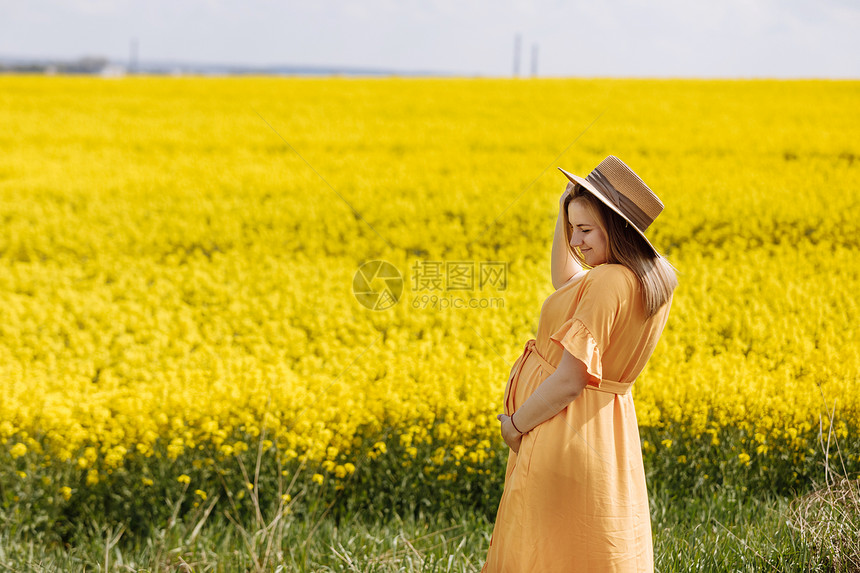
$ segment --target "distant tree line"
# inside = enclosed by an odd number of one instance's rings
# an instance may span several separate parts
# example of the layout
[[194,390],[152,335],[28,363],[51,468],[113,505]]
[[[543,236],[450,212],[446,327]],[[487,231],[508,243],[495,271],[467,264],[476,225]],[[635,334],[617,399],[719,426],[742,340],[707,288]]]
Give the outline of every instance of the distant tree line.
[[70,74],[94,74],[99,73],[109,64],[109,60],[104,57],[84,57],[71,61],[43,61],[21,62],[8,62],[0,61],[0,73],[47,73]]

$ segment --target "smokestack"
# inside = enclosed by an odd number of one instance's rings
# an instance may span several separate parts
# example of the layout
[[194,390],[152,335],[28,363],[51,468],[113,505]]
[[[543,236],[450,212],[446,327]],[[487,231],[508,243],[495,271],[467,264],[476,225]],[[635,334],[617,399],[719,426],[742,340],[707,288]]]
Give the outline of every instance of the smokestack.
[[133,38],[130,43],[129,66],[129,73],[136,73],[138,65],[138,42],[136,38]]

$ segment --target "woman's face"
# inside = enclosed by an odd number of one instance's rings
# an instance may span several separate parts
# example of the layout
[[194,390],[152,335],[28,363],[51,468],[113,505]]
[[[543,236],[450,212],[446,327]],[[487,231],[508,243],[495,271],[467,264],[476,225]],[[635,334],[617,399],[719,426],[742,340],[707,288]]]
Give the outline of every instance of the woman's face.
[[607,239],[605,233],[602,229],[596,216],[589,207],[585,200],[575,199],[569,203],[567,212],[571,238],[570,245],[580,251],[586,264],[593,267],[607,262],[608,256]]

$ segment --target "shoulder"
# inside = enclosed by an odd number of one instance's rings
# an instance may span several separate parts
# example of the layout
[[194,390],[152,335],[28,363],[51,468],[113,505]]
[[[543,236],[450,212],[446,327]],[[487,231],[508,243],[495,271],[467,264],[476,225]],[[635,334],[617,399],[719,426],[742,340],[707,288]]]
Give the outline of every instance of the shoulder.
[[617,264],[607,263],[596,267],[588,271],[586,279],[595,287],[602,289],[609,289],[615,291],[624,291],[633,292],[638,284],[638,280],[636,276],[630,269],[623,265]]
[[584,281],[588,285],[583,287],[580,295],[584,298],[588,298],[596,304],[617,308],[626,307],[630,302],[641,298],[641,292],[638,279],[634,273],[624,265],[607,263],[589,270],[588,275]]
[[627,315],[636,305],[638,295],[636,275],[625,266],[617,264],[604,264],[589,270],[577,297],[574,302],[575,307],[574,316],[582,321],[592,334],[602,331],[601,340],[605,341],[609,331],[617,318],[622,315]]

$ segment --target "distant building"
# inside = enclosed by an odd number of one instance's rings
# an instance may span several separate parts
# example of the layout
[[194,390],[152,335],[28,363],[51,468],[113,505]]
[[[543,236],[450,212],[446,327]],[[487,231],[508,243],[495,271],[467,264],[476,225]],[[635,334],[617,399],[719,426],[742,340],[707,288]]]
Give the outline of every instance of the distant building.
[[100,70],[99,75],[106,78],[120,78],[125,76],[127,72],[125,66],[117,64],[107,64]]

